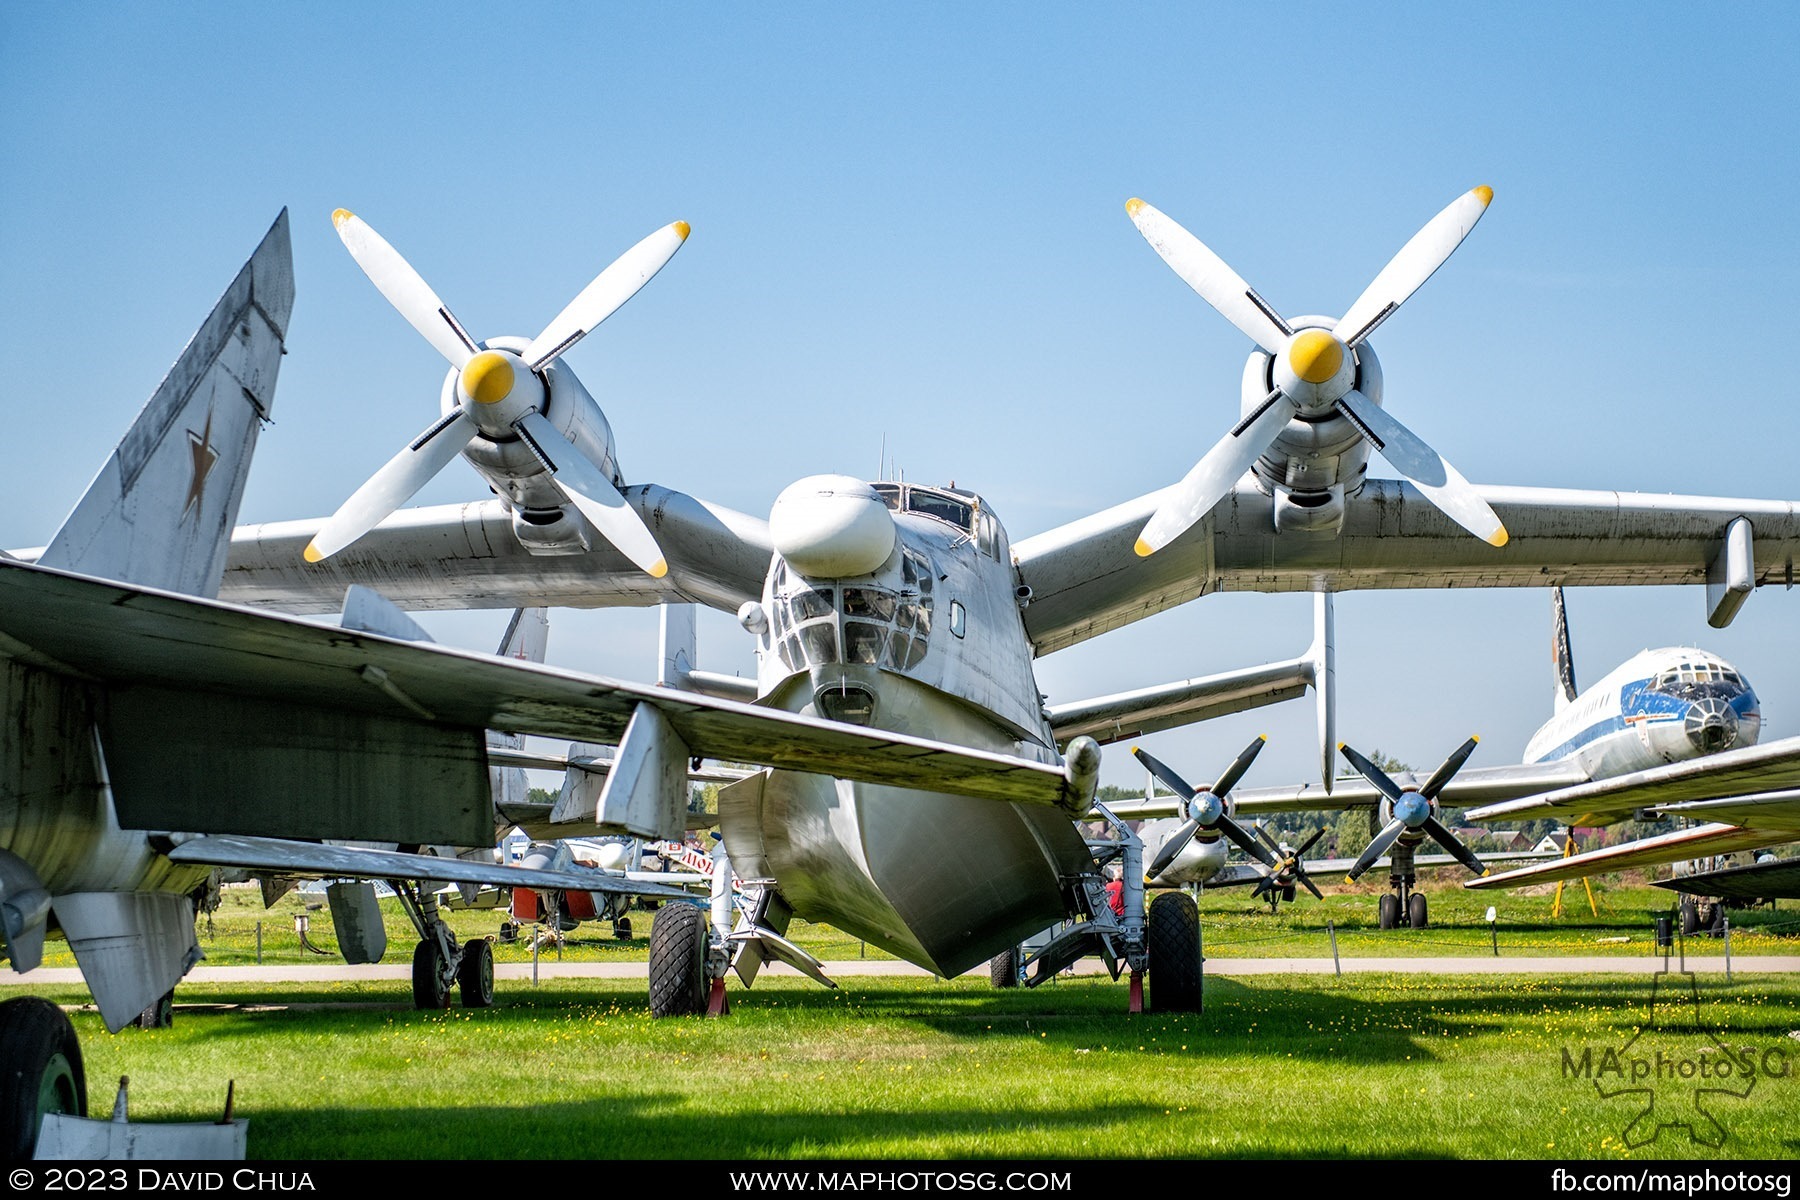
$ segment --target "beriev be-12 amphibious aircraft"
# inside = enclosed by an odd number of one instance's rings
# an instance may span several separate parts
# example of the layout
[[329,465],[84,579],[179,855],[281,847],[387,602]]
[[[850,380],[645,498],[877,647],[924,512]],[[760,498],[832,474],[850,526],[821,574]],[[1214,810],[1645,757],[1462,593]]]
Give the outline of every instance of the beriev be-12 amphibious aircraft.
[[[681,773],[690,756],[714,756],[768,767],[719,794],[720,831],[736,873],[765,889],[753,919],[736,927],[669,929],[652,967],[678,967],[657,1012],[691,1011],[732,965],[747,982],[767,955],[793,955],[781,932],[792,914],[832,924],[946,976],[967,970],[1034,931],[1071,917],[1113,969],[1150,970],[1156,1006],[1199,1003],[1193,910],[1172,894],[1147,915],[1137,889],[1118,920],[1107,910],[1097,855],[1141,853],[1088,846],[1071,818],[1086,811],[1099,757],[1097,743],[1296,694],[1323,679],[1316,663],[1301,662],[1090,701],[1043,702],[1032,660],[1216,590],[1317,591],[1388,587],[1705,584],[1709,620],[1725,624],[1756,584],[1791,579],[1800,526],[1794,502],[1472,485],[1390,413],[1371,337],[1450,255],[1486,209],[1492,192],[1476,187],[1426,224],[1340,317],[1286,318],[1191,234],[1140,200],[1126,209],[1159,256],[1255,343],[1242,373],[1240,418],[1179,483],[1014,543],[988,498],[966,489],[820,475],[782,489],[766,520],[625,475],[605,419],[563,355],[673,255],[687,234],[679,222],[645,240],[534,338],[474,338],[404,258],[347,211],[334,217],[345,246],[387,299],[447,359],[439,417],[332,517],[247,527],[236,534],[224,594],[247,605],[324,612],[349,583],[364,583],[406,608],[700,602],[737,615],[759,653],[756,682],[688,675],[684,692],[616,686],[584,705],[590,729],[604,707],[623,741],[605,791],[554,815],[655,838],[679,833]],[[479,503],[401,510],[408,496],[459,450],[496,494]],[[482,724],[513,729],[545,714],[527,697],[494,696],[483,706]],[[786,753],[796,728],[842,755]],[[1404,480],[1368,478],[1369,451],[1377,449]],[[1183,942],[1157,970],[1153,945]]]

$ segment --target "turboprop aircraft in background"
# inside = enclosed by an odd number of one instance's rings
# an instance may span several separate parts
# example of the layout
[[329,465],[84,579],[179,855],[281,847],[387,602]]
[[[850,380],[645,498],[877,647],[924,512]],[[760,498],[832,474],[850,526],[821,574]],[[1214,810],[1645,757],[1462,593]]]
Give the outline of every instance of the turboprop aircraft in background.
[[[965,489],[819,475],[783,489],[766,520],[621,475],[610,432],[550,335],[476,343],[458,334],[443,303],[399,255],[340,218],[345,244],[386,296],[451,362],[441,388],[445,417],[497,492],[486,501],[381,514],[390,505],[350,505],[359,516],[252,526],[235,535],[227,595],[300,613],[330,609],[348,584],[361,581],[408,609],[700,602],[736,614],[758,647],[757,681],[691,679],[688,692],[620,686],[567,698],[556,722],[621,735],[619,762],[593,805],[560,805],[551,823],[608,826],[650,838],[680,834],[686,760],[701,755],[768,768],[720,791],[720,831],[738,874],[767,883],[752,930],[658,920],[651,959],[681,984],[652,1001],[657,1013],[696,1011],[733,965],[747,978],[793,914],[831,924],[933,971],[955,976],[1041,928],[1075,918],[1064,954],[1099,953],[1138,979],[1166,947],[1157,1006],[1197,1007],[1200,981],[1193,908],[1173,893],[1146,910],[1139,890],[1116,919],[1104,899],[1101,855],[1140,856],[1142,845],[1095,849],[1077,830],[1097,775],[1100,739],[1153,711],[1119,711],[1097,732],[1074,733],[1083,703],[1043,705],[1031,660],[1213,591],[1706,582],[1709,620],[1726,623],[1756,583],[1781,580],[1800,543],[1800,514],[1792,502],[1470,485],[1382,411],[1371,333],[1435,271],[1488,201],[1480,188],[1454,202],[1384,268],[1341,319],[1282,319],[1198,242],[1162,224],[1151,239],[1207,300],[1252,336],[1244,422],[1203,459],[1200,476],[1012,544],[988,499]],[[561,485],[589,477],[564,448],[572,446],[622,499],[620,510],[591,514]],[[478,725],[503,729],[550,715],[525,699],[482,704]],[[1367,449],[1379,449],[1408,482],[1367,478]],[[1180,717],[1204,719],[1214,698],[1202,687]],[[657,559],[647,565],[634,523],[652,531]],[[321,558],[348,525],[367,533]],[[538,435],[545,421],[558,425],[559,444]],[[418,476],[391,463],[384,480]],[[1141,890],[1141,861],[1124,875]]]
[[[1691,646],[1641,651],[1584,692],[1577,692],[1562,588],[1552,589],[1552,657],[1556,680],[1556,713],[1529,739],[1523,764],[1460,770],[1478,743],[1471,737],[1427,780],[1408,772],[1390,775],[1348,746],[1341,751],[1365,780],[1339,783],[1330,797],[1310,786],[1239,791],[1229,810],[1237,816],[1370,808],[1372,840],[1345,875],[1354,881],[1389,853],[1390,892],[1380,899],[1380,928],[1428,924],[1427,897],[1414,890],[1417,867],[1432,865],[1413,852],[1428,836],[1481,878],[1468,887],[1503,886],[1498,881],[1538,882],[1578,876],[1586,855],[1572,855],[1495,876],[1440,820],[1443,809],[1488,804],[1466,815],[1473,820],[1493,819],[1534,801],[1493,804],[1557,787],[1575,790],[1681,763],[1705,773],[1731,757],[1723,752],[1755,746],[1762,723],[1757,697],[1742,673],[1725,661]],[[1154,815],[1174,810],[1166,801],[1150,806],[1114,805],[1120,815]],[[1661,849],[1687,844],[1677,834]],[[1592,853],[1610,856],[1627,848],[1615,847]],[[1694,857],[1693,850],[1656,861]],[[1596,824],[1584,814],[1570,824]],[[1553,814],[1528,810],[1528,818]]]

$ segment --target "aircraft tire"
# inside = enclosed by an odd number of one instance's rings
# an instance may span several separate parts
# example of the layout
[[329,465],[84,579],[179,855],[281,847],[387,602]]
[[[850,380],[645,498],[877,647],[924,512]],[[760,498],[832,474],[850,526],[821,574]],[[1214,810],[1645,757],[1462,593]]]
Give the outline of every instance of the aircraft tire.
[[1391,930],[1398,926],[1399,904],[1398,897],[1392,893],[1388,893],[1381,896],[1378,903],[1378,920],[1379,928],[1383,930]]
[[1428,906],[1426,897],[1422,893],[1414,892],[1410,897],[1408,903],[1408,923],[1411,929],[1424,929],[1428,927]]
[[416,946],[412,963],[412,986],[415,1008],[421,1010],[441,1010],[449,1007],[449,991],[440,970],[442,955],[437,942],[433,940],[423,940]]
[[133,1023],[142,1029],[168,1028],[172,1026],[173,988],[142,1012]]
[[1192,898],[1181,891],[1160,893],[1151,903],[1147,918],[1147,944],[1149,952],[1149,1007],[1152,1012],[1201,1012],[1203,1005],[1203,958],[1197,908]]
[[707,1007],[707,972],[708,928],[704,913],[695,904],[677,903],[666,906],[657,916],[651,930],[649,952],[649,993],[652,1017],[690,1016],[704,1013]]
[[633,928],[629,917],[619,917],[613,923],[614,937],[619,941],[628,941],[632,938]]
[[54,1112],[83,1116],[87,1115],[87,1097],[82,1056],[74,1028],[59,1007],[38,997],[24,996],[0,1003],[0,1157],[12,1164],[31,1160],[44,1114]]
[[465,945],[463,957],[458,969],[458,989],[462,1006],[466,1008],[490,1008],[494,1001],[494,969],[492,945],[486,938],[479,938]]
[[1697,934],[1700,928],[1700,921],[1697,901],[1691,896],[1683,896],[1680,902],[1680,925],[1683,936],[1693,936]]
[[1002,989],[1017,987],[1019,982],[1019,947],[1013,946],[1004,950],[989,961],[990,982],[992,987]]

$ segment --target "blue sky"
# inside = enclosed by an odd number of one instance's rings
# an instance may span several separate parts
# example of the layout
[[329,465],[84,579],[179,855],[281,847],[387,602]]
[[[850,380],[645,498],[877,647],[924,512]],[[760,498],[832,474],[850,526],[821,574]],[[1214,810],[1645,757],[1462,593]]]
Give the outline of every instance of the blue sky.
[[[351,207],[405,253],[476,335],[535,332],[608,261],[652,229],[680,217],[695,233],[667,270],[568,359],[608,412],[625,472],[757,514],[793,479],[823,470],[873,474],[884,439],[908,477],[977,487],[1017,539],[1177,479],[1232,422],[1246,341],[1160,264],[1124,216],[1124,199],[1142,195],[1199,235],[1285,313],[1340,312],[1425,219],[1474,183],[1494,186],[1495,204],[1455,257],[1377,336],[1390,408],[1477,482],[1795,498],[1791,283],[1800,273],[1790,219],[1800,115],[1791,86],[1800,12],[1790,6],[1156,5],[129,6],[0,9],[0,318],[16,349],[4,545],[41,544],[281,205],[291,208],[299,292],[277,404],[244,505],[246,521],[325,515],[434,415],[442,362],[383,302],[338,244],[328,214]],[[1485,734],[1480,761],[1512,760],[1548,709],[1547,598],[1523,592],[1358,593],[1339,598],[1340,734],[1428,767],[1470,731]],[[1762,692],[1770,736],[1800,732],[1799,597],[1759,592],[1729,631],[1708,630],[1696,590],[1585,591],[1570,598],[1579,668],[1589,681],[1642,646],[1697,641],[1737,662]],[[1059,701],[1292,655],[1310,634],[1304,597],[1217,596],[1044,661],[1039,682]],[[1293,705],[1151,740],[1156,752],[1200,776],[1261,730],[1273,739],[1250,784],[1305,778],[1315,769],[1309,708]],[[653,670],[654,617],[617,611],[556,616],[551,655],[567,664],[641,678]],[[721,670],[748,669],[748,640],[722,617],[703,624],[702,657]],[[498,614],[434,621],[444,638],[482,646],[499,635]],[[453,463],[419,502],[477,498],[475,473]],[[1106,779],[1138,780],[1115,750]]]

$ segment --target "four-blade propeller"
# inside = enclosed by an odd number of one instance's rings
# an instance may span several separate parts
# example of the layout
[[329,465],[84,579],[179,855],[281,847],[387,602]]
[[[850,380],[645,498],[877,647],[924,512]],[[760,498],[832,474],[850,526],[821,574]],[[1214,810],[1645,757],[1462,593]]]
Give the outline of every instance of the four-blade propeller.
[[1273,359],[1273,390],[1189,471],[1157,509],[1137,539],[1136,552],[1144,557],[1168,545],[1207,514],[1271,446],[1294,417],[1321,418],[1334,412],[1343,416],[1371,446],[1452,520],[1498,548],[1509,539],[1503,524],[1469,482],[1427,444],[1356,388],[1355,349],[1435,272],[1469,233],[1492,199],[1492,190],[1482,185],[1464,194],[1435,216],[1396,254],[1331,330],[1309,328],[1297,330],[1210,249],[1165,214],[1136,197],[1126,203],[1129,216],[1152,247],[1189,286]]
[[1252,898],[1268,895],[1273,905],[1275,889],[1290,887],[1297,883],[1304,886],[1318,899],[1323,899],[1323,894],[1307,873],[1304,856],[1326,831],[1321,827],[1297,849],[1291,849],[1276,842],[1265,832],[1260,824],[1254,824],[1257,835],[1278,855],[1273,871],[1257,881],[1252,891]]
[[1266,736],[1259,736],[1242,751],[1211,787],[1197,791],[1169,767],[1143,750],[1134,748],[1133,753],[1154,776],[1183,798],[1187,819],[1163,845],[1146,871],[1146,878],[1153,879],[1171,864],[1202,829],[1219,831],[1251,856],[1273,869],[1277,862],[1251,835],[1225,812],[1225,799],[1266,744]]
[[1436,797],[1466,761],[1479,742],[1478,737],[1470,737],[1445,760],[1422,787],[1416,790],[1403,789],[1386,773],[1348,745],[1340,745],[1340,751],[1353,767],[1389,799],[1392,815],[1390,821],[1376,834],[1347,874],[1348,879],[1355,880],[1363,874],[1404,835],[1411,833],[1427,836],[1479,876],[1487,873],[1486,865],[1437,819]]
[[496,441],[523,440],[559,490],[626,558],[655,578],[667,573],[667,563],[651,532],[605,472],[581,453],[543,413],[548,394],[543,370],[631,298],[678,250],[690,232],[686,222],[675,222],[642,239],[600,274],[521,351],[485,347],[471,336],[407,260],[360,218],[341,208],[333,214],[334,225],[353,258],[395,309],[448,361],[456,375],[456,405],[385,464],[327,520],[304,552],[307,560],[315,563],[351,544],[399,508],[479,435]]

